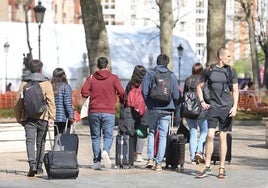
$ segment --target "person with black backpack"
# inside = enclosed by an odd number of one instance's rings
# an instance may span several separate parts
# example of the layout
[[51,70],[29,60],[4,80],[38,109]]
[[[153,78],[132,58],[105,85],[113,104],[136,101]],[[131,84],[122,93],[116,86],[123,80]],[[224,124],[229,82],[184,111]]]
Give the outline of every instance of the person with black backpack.
[[[149,131],[147,149],[148,161],[146,165],[147,168],[152,168],[153,166],[156,171],[162,171],[162,163],[165,153],[166,147],[167,135],[171,121],[172,113],[174,113],[175,107],[179,98],[178,83],[175,74],[168,69],[167,66],[169,62],[169,57],[164,54],[160,54],[157,58],[157,66],[153,69],[147,70],[142,83],[142,92],[147,108],[147,123],[149,126]],[[159,130],[159,144],[158,151],[154,162],[154,137],[157,130]]]
[[[219,169],[218,178],[226,178],[225,164],[225,160],[227,151],[227,132],[232,130],[232,118],[236,115],[237,111],[239,93],[238,92],[238,81],[236,71],[230,67],[230,62],[232,61],[231,54],[230,50],[224,47],[220,47],[217,52],[217,56],[218,60],[217,63],[213,64],[204,71],[197,86],[197,94],[203,109],[208,109],[208,115],[207,119],[208,123],[208,133],[206,141],[205,153],[206,153],[205,161],[205,165],[200,174],[197,175],[197,177],[201,178],[205,177],[210,174],[212,170],[210,166],[213,151],[214,143],[214,138],[217,126],[219,131],[220,149],[220,165]],[[208,83],[208,87],[210,91],[210,105],[206,102],[203,94],[202,89],[205,83]]]
[[[43,64],[40,60],[31,60],[29,63],[29,67],[31,74],[26,77],[22,82],[19,87],[17,94],[15,109],[15,115],[17,122],[23,125],[25,130],[26,143],[26,147],[29,165],[30,169],[27,175],[28,177],[32,177],[36,174],[42,174],[43,170],[42,168],[45,149],[46,136],[48,128],[48,126],[54,126],[54,122],[56,113],[53,90],[52,85],[49,79],[42,74],[42,70]],[[36,145],[36,151],[34,150]]]

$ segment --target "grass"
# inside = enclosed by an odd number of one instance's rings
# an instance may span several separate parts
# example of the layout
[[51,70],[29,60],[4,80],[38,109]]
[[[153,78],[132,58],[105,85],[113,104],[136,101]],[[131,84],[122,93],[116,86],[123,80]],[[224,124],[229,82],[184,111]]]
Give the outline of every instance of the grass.
[[237,120],[262,120],[263,117],[268,117],[268,113],[264,113],[249,111],[238,111],[238,112],[234,119]]

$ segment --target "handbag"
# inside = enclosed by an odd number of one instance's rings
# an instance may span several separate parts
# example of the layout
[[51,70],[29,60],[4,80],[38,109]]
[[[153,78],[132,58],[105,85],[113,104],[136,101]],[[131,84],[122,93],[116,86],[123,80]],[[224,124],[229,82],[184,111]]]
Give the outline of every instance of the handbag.
[[194,119],[198,117],[201,112],[201,104],[199,100],[196,92],[194,91],[189,91],[184,93],[184,99],[181,105],[180,113],[181,117],[192,119]]

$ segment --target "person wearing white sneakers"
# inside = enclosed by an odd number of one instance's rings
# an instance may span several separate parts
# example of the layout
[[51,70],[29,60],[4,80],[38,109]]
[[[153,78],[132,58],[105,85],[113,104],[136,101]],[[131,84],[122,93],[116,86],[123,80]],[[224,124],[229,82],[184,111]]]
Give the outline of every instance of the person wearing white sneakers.
[[[113,133],[115,122],[115,107],[119,97],[120,102],[124,102],[124,89],[117,75],[113,74],[109,71],[109,65],[107,57],[100,57],[97,61],[98,70],[93,75],[89,76],[83,85],[81,91],[81,95],[85,98],[90,97],[89,106],[88,119],[90,130],[92,142],[92,147],[94,156],[93,161],[93,169],[100,170],[101,168],[101,162],[102,160],[105,168],[111,168],[111,162],[109,157],[109,153],[113,143]],[[101,153],[101,135],[103,135],[103,149]]]

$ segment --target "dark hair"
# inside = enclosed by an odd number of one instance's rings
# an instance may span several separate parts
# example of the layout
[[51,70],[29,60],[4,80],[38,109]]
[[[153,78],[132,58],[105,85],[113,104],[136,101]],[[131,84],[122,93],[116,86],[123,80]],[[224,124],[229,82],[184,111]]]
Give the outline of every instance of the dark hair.
[[108,59],[105,57],[101,57],[99,58],[98,58],[97,62],[97,66],[100,70],[101,69],[107,68],[108,63]]
[[192,75],[201,75],[203,71],[204,70],[202,65],[200,64],[202,63],[195,63],[192,67]]
[[218,58],[222,55],[224,55],[226,50],[230,50],[228,48],[224,47],[220,47],[217,52],[217,56]]
[[169,57],[165,54],[160,54],[157,58],[157,65],[163,65],[167,66],[167,65],[169,62]]
[[43,63],[39,60],[30,60],[29,64],[29,68],[32,73],[37,73],[41,72],[43,65]]
[[126,90],[127,94],[132,88],[134,85],[134,87],[138,87],[141,83],[145,74],[146,74],[146,70],[145,67],[142,66],[142,65],[139,65],[135,66],[135,67],[133,71],[131,79],[126,88]]
[[59,84],[61,82],[68,83],[67,78],[65,72],[62,68],[56,68],[53,72],[53,73],[51,81],[53,87],[54,95],[57,95],[58,94]]

